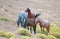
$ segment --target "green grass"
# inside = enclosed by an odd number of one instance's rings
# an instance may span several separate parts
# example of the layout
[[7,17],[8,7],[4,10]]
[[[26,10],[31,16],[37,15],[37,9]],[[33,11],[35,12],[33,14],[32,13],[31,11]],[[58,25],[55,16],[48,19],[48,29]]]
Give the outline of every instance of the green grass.
[[[38,24],[36,30],[37,28],[37,33],[38,34],[34,35],[33,36],[27,29],[21,28],[17,30],[18,35],[23,35],[23,38],[22,39],[33,39],[38,38],[37,39],[43,38],[41,39],[55,39],[59,38],[60,39],[60,27],[58,27],[55,23],[51,23],[50,29],[51,27],[49,34],[45,28],[44,32],[41,32],[41,30],[39,25]],[[0,36],[6,37],[10,39],[16,39],[14,33],[2,31],[0,31]],[[33,38],[31,38],[33,37],[31,36],[35,37]],[[46,35],[47,34],[49,35]]]
[[2,16],[0,19],[0,20],[4,21],[8,21],[7,17],[6,16]]
[[40,34],[40,33],[36,35],[37,38],[46,39],[50,39],[44,34]]
[[10,32],[0,31],[0,36],[10,38],[11,37],[15,37],[14,33]]
[[31,36],[31,33],[26,29],[22,29],[24,28],[20,29],[17,31],[18,34],[26,36]]
[[52,35],[48,35],[48,38],[51,39],[55,39],[57,38]]
[[16,39],[18,38],[12,37],[8,38],[11,39]]
[[[39,25],[37,25],[37,29],[36,27],[38,33],[40,33],[40,35],[37,36],[39,37],[40,36],[41,37],[41,33],[45,34],[44,35],[48,34],[47,36],[50,38],[52,39],[55,38],[53,39],[60,38],[60,27],[57,26],[56,23],[51,23],[50,28],[50,32],[48,33],[46,29],[45,28],[44,32],[41,32],[41,30]],[[43,37],[44,39],[44,36]],[[49,36],[50,36],[51,37],[49,37]]]
[[21,39],[31,39],[31,37],[25,36]]

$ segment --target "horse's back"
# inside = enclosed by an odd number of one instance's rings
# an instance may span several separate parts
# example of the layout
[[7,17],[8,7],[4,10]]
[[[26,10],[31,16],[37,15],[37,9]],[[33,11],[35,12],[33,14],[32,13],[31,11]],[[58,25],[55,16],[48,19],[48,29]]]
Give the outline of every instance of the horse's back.
[[19,16],[23,16],[24,20],[25,19],[28,17],[28,13],[26,12],[21,12],[20,11]]

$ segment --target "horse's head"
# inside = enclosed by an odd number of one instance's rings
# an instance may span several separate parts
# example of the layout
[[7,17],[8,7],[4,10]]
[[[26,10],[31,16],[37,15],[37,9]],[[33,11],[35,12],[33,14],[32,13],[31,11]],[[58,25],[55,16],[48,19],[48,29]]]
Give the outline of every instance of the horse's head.
[[31,13],[29,12],[31,12],[29,8],[26,8],[25,12]]

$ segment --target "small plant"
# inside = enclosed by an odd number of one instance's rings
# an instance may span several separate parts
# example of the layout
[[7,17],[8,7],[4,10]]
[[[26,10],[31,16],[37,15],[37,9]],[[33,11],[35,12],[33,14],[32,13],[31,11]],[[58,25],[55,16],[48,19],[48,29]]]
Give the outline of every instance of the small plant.
[[48,35],[48,38],[51,39],[55,39],[57,38],[52,35]]
[[27,36],[31,36],[31,33],[26,29],[22,29],[24,28],[18,30],[18,32],[17,30],[18,34]]
[[10,38],[11,37],[15,37],[15,35],[13,33],[9,32],[0,31],[0,36]]
[[21,39],[31,39],[31,37],[25,36]]
[[3,37],[5,36],[5,32],[4,31],[0,31],[0,36],[4,36]]
[[5,37],[11,38],[9,37],[15,37],[15,35],[13,33],[9,32],[7,33],[5,33]]
[[8,21],[8,20],[6,16],[2,16],[0,19],[0,20],[7,21]]
[[51,35],[55,36],[56,38],[60,38],[60,33],[56,32],[55,33],[51,33]]
[[8,39],[17,39],[15,37],[11,37]]
[[55,25],[57,24],[51,24],[51,28],[50,31],[51,33],[56,32],[60,32],[60,28]]
[[42,34],[37,34],[37,36],[36,34],[37,38],[48,39],[49,39],[46,35]]

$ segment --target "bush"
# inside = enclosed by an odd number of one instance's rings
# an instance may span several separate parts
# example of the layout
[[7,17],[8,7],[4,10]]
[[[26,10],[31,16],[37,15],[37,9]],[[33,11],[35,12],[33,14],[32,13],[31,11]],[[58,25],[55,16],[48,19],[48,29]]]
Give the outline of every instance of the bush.
[[57,38],[51,35],[48,35],[48,38],[51,39],[55,39]]
[[8,33],[9,32],[0,31],[0,36],[10,38],[11,37],[15,37],[15,35],[14,34],[10,32]]
[[60,38],[60,33],[56,32],[55,33],[51,33],[51,35],[55,36],[56,38]]
[[6,16],[2,16],[0,19],[0,20],[7,21],[8,21],[8,20]]
[[4,36],[3,37],[5,36],[5,32],[4,31],[0,31],[0,36]]
[[31,39],[31,37],[25,36],[21,39]]
[[37,36],[36,34],[37,38],[48,39],[49,39],[46,35],[42,34],[37,34]]
[[50,32],[52,33],[56,32],[60,32],[60,28],[56,26],[57,25],[52,23],[51,26]]
[[31,33],[26,29],[22,29],[24,28],[20,29],[17,31],[18,34],[26,36],[31,36]]
[[15,37],[11,37],[8,39],[17,39]]
[[15,35],[13,33],[9,32],[5,34],[5,37],[11,38],[9,37],[15,37]]

